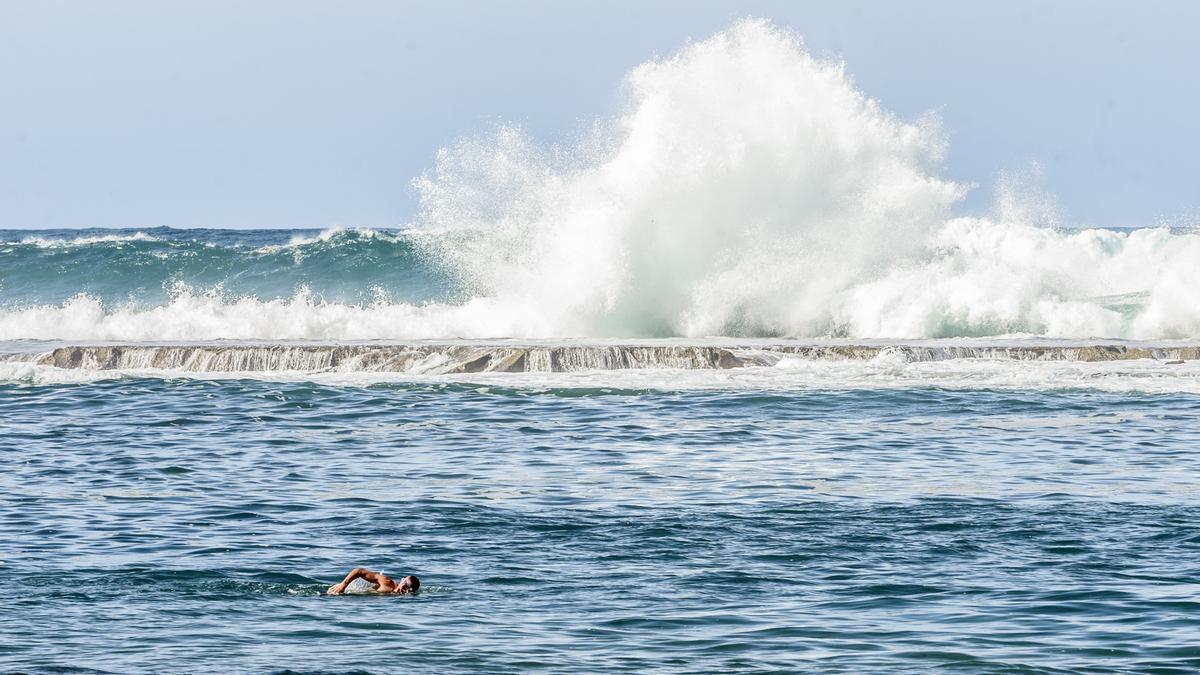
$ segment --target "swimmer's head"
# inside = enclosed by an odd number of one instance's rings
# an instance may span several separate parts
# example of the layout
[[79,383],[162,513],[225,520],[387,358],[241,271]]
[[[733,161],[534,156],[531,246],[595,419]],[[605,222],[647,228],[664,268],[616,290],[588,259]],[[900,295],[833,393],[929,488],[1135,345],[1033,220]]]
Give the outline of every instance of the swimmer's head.
[[408,575],[401,579],[396,591],[396,592],[401,594],[410,593],[415,593],[419,590],[420,582],[418,578],[414,575]]

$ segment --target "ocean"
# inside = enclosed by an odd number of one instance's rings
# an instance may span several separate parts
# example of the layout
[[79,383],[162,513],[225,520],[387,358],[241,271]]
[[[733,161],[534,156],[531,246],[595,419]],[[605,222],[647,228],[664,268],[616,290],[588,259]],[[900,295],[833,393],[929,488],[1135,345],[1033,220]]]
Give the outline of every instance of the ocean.
[[[818,670],[824,672],[1188,672],[1200,667],[1200,501],[1197,497],[1200,364],[1179,339],[1150,343],[1066,340],[1027,335],[970,339],[712,338],[399,339],[351,340],[335,332],[355,329],[303,313],[387,314],[409,299],[423,312],[457,293],[441,270],[421,267],[403,233],[152,230],[148,231],[0,233],[3,346],[0,391],[2,481],[0,661],[7,670],[60,672],[660,670]],[[421,577],[424,586],[415,597],[323,596],[323,590],[355,565]],[[274,307],[281,312],[273,335],[253,322]],[[741,362],[728,365],[698,348],[733,354]],[[526,365],[514,371],[509,354],[525,349]],[[506,368],[467,367],[483,355]],[[537,371],[534,348],[549,353]]]
[[[622,112],[570,148],[544,147],[509,126],[449,146],[414,184],[421,207],[405,228],[0,230],[0,670],[22,672],[750,672],[1189,673],[1200,669],[1200,234],[1190,227],[1065,228],[1044,203],[1006,182],[989,214],[959,214],[965,187],[941,176],[946,142],[934,119],[905,123],[856,90],[841,65],[812,58],[788,32],[751,20],[629,73]],[[422,579],[416,596],[324,595],[324,590],[355,566]]]

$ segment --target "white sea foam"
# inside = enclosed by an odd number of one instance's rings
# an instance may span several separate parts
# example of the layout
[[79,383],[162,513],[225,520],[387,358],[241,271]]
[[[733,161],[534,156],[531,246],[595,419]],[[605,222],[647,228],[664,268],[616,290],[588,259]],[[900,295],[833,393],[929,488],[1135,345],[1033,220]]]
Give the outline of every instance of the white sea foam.
[[54,237],[42,237],[32,236],[21,239],[19,244],[36,246],[40,248],[63,248],[85,246],[104,243],[139,242],[155,242],[163,240],[143,232],[139,231],[129,234],[99,235],[60,238]]
[[396,236],[390,233],[363,227],[348,228],[339,226],[325,229],[314,235],[293,235],[286,244],[264,246],[254,250],[259,253],[272,253],[284,250],[300,248],[320,243],[335,241],[340,238],[344,239],[353,236],[359,239],[374,239],[379,238],[389,240],[395,240]]
[[27,362],[0,362],[0,383],[17,383],[37,385],[66,384],[80,384],[120,378],[126,374],[110,371],[106,371],[66,368],[60,368]]
[[231,339],[406,339],[433,336],[457,337],[523,335],[527,332],[553,334],[552,326],[534,327],[523,317],[503,314],[489,309],[490,300],[480,299],[456,306],[437,305],[421,306],[398,303],[345,304],[326,302],[303,290],[286,299],[264,300],[250,297],[228,298],[218,292],[198,293],[182,289],[168,304],[146,307],[135,305],[106,306],[98,298],[80,294],[59,305],[46,305],[0,310],[0,339],[124,340],[131,341]]
[[541,151],[514,130],[504,128],[491,139],[465,142],[440,154],[436,172],[416,182],[423,199],[423,224],[459,234],[430,239],[431,248],[471,281],[485,332],[497,317],[520,317],[508,335],[771,335],[903,338],[1024,333],[1053,337],[1167,338],[1200,335],[1200,308],[1193,291],[1200,281],[1200,236],[1155,229],[1130,233],[1099,230],[1060,231],[1054,201],[1009,179],[1000,185],[995,213],[989,218],[954,217],[951,211],[965,190],[938,175],[944,143],[933,118],[904,124],[854,89],[839,64],[817,61],[805,52],[797,38],[761,22],[745,21],[708,40],[687,46],[675,57],[642,65],[628,77],[628,110],[598,138],[564,154]]
[[[421,214],[407,233],[419,252],[463,282],[465,300],[457,304],[327,303],[306,293],[275,300],[182,290],[160,307],[109,304],[81,295],[57,305],[0,308],[0,337],[128,340],[283,339],[393,339],[466,337],[675,336],[842,336],[858,338],[910,338],[1025,334],[1049,337],[1152,339],[1200,337],[1200,234],[1157,229],[1059,231],[1051,200],[1002,184],[996,211],[989,217],[960,217],[953,212],[966,189],[940,175],[945,141],[933,116],[913,122],[899,120],[855,88],[840,64],[814,59],[794,35],[759,21],[744,21],[706,40],[689,44],[676,55],[640,65],[627,77],[625,111],[574,147],[542,148],[511,127],[440,150],[434,170],[417,180]],[[288,243],[295,250],[352,232],[334,229]],[[373,230],[353,230],[358,237],[386,236]]]
[[197,372],[157,369],[89,370],[20,363],[0,362],[0,382],[40,385],[85,383],[122,378],[155,378],[213,380],[250,379],[277,382],[314,382],[327,385],[354,387],[393,383],[433,384],[464,383],[488,387],[536,390],[562,389],[691,391],[696,390],[750,391],[843,390],[880,390],[928,387],[956,390],[1093,391],[1115,393],[1177,393],[1200,394],[1200,361],[1173,366],[1160,361],[1146,360],[1092,363],[1057,361],[1015,361],[976,359],[959,359],[935,362],[909,362],[884,355],[872,360],[827,361],[785,358],[777,366],[721,370],[687,370],[657,369],[555,373],[478,373],[429,376],[416,373],[261,371],[239,372]]

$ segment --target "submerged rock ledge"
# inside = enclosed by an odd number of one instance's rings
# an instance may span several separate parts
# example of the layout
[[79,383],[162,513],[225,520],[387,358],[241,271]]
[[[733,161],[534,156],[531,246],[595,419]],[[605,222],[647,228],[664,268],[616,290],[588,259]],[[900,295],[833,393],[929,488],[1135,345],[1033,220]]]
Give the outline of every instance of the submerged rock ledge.
[[936,345],[764,344],[623,344],[551,343],[547,344],[465,343],[448,342],[401,344],[234,344],[57,346],[45,352],[28,351],[4,354],[0,359],[73,369],[106,370],[156,369],[195,372],[255,372],[288,371],[323,372],[388,372],[424,374],[495,372],[557,372],[659,368],[676,369],[725,369],[774,365],[786,357],[810,360],[867,360],[883,357],[912,362],[927,362],[954,359],[991,359],[1033,361],[1075,361],[1088,362],[1145,359],[1168,361],[1200,359],[1200,345],[1170,346],[1107,344],[1079,345]]

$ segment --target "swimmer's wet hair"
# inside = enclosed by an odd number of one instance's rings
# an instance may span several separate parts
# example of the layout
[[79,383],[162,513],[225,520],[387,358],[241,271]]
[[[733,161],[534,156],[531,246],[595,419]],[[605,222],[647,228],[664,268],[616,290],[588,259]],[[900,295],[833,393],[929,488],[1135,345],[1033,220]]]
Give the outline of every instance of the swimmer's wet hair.
[[408,575],[407,578],[411,579],[411,592],[415,593],[420,587],[420,582],[419,578],[415,575]]

